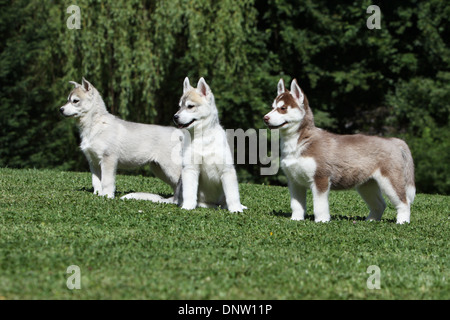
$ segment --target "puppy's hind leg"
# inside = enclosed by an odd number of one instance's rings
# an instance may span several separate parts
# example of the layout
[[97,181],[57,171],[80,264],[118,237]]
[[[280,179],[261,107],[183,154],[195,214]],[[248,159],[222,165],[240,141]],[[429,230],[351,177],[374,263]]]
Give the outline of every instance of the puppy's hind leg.
[[375,180],[369,180],[369,181],[355,188],[368,206],[370,211],[369,216],[365,219],[372,221],[380,221],[386,207],[386,204],[382,196],[381,191],[378,184]]
[[157,178],[161,179],[161,180],[170,185],[176,195],[179,186],[179,182],[181,175],[181,166],[170,165],[154,162],[150,162],[150,168]]
[[379,174],[379,175],[375,177],[378,183],[380,188],[384,194],[388,197],[391,202],[395,207],[397,211],[397,224],[402,224],[410,222],[410,204],[407,198],[407,194],[405,188],[402,184],[400,179],[390,179],[386,177]]

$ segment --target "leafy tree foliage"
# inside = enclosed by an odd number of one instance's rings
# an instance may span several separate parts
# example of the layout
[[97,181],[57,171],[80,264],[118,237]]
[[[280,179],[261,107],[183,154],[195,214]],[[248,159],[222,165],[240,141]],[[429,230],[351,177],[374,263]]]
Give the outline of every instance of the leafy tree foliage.
[[[81,29],[69,30],[66,25],[68,3],[56,1],[24,0],[0,0],[0,120],[0,166],[21,167],[54,167],[66,170],[87,170],[87,164],[77,147],[79,137],[74,121],[60,118],[58,111],[71,89],[68,80],[80,81],[83,75],[98,88],[111,112],[127,120],[168,125],[177,109],[184,77],[188,75],[193,83],[201,76],[205,77],[215,93],[224,128],[264,128],[261,117],[269,110],[276,93],[276,84],[281,76],[286,81],[296,78],[308,96],[318,126],[343,134],[359,132],[404,138],[410,145],[415,159],[418,191],[450,193],[449,147],[450,31],[449,25],[450,3],[438,0],[381,2],[381,29],[368,30],[366,23],[369,16],[365,11],[372,1],[278,0],[259,1],[207,0],[118,0],[114,1],[80,0],[73,2],[81,8]],[[257,166],[245,165],[238,168],[241,181],[283,183],[283,176],[261,177]]]

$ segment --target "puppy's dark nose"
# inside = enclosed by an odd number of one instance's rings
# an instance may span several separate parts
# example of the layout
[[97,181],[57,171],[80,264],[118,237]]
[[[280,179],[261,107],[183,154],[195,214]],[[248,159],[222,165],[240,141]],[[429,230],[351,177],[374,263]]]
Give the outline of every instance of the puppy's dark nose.
[[268,123],[270,119],[270,117],[268,116],[264,116],[264,118],[263,118],[265,123]]
[[64,114],[64,107],[61,107],[60,109],[60,113],[63,114]]
[[178,123],[179,115],[175,114],[173,118],[173,121],[176,123]]

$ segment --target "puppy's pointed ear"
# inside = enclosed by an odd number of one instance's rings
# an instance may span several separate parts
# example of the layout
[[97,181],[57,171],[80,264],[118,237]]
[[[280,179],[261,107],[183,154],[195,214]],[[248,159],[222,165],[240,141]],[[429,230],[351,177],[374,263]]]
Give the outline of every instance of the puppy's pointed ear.
[[199,91],[203,96],[207,96],[211,92],[210,88],[206,82],[203,77],[201,77],[197,85],[197,88]]
[[93,87],[91,83],[89,82],[83,77],[82,80],[82,85],[84,90],[86,91],[90,91]]
[[303,104],[305,96],[304,95],[301,89],[298,84],[296,79],[294,79],[291,84],[291,94],[299,101],[300,105]]
[[186,77],[183,84],[183,94],[187,92],[190,88],[191,90],[191,86],[189,80],[189,79],[190,78]]
[[280,79],[280,80],[277,86],[278,94],[279,95],[285,92],[285,84],[283,79]]
[[74,85],[75,89],[76,88],[82,87],[80,86],[82,85],[74,81],[69,81],[70,84]]

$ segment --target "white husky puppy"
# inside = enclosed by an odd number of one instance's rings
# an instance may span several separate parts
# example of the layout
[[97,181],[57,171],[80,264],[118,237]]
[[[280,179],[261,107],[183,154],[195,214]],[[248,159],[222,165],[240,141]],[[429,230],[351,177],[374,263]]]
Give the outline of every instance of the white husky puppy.
[[188,77],[184,80],[183,93],[179,103],[180,109],[174,116],[174,122],[180,128],[187,129],[189,134],[184,138],[184,144],[182,150],[182,158],[183,164],[181,182],[181,196],[179,202],[183,209],[192,210],[198,206],[207,207],[222,206],[233,212],[242,212],[245,207],[241,205],[240,200],[237,177],[231,152],[224,129],[219,124],[218,112],[215,103],[214,96],[204,79],[200,79],[196,88],[191,87]]
[[[149,164],[152,171],[156,176],[167,183],[173,188],[175,193],[181,173],[181,149],[183,133],[176,128],[127,122],[116,117],[108,112],[102,99],[96,88],[83,78],[82,84],[71,82],[75,87],[68,97],[68,102],[59,110],[63,116],[76,118],[80,129],[81,141],[81,148],[89,163],[92,176],[93,193],[110,198],[114,198],[115,192],[115,177],[117,168],[130,168]],[[179,139],[169,139],[175,135],[179,135]],[[162,198],[154,194],[154,199]],[[174,151],[178,148],[178,152]]]
[[400,139],[361,135],[338,135],[330,133],[315,127],[313,116],[307,98],[295,80],[292,81],[290,91],[286,90],[282,79],[278,84],[278,95],[272,106],[273,110],[264,117],[265,123],[272,129],[280,129],[281,137],[281,166],[287,177],[291,198],[292,220],[303,220],[306,212],[306,194],[307,188],[311,188],[313,196],[315,222],[325,222],[330,220],[328,197],[330,189],[346,189],[355,187],[370,209],[368,220],[380,220],[386,206],[381,191],[388,197],[397,210],[397,224],[410,223],[410,206],[415,198],[414,165],[410,151],[406,143]]

